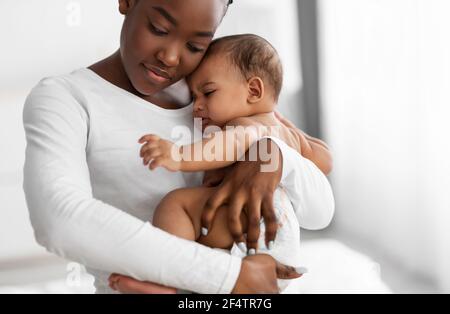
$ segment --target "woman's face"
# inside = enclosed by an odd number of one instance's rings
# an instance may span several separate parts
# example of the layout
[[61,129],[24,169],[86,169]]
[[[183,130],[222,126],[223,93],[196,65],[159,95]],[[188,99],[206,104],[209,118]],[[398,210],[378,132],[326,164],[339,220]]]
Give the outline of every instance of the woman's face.
[[121,14],[126,15],[121,36],[121,54],[122,62],[129,79],[134,87],[140,94],[148,96],[156,93],[175,83],[189,74],[198,66],[215,33],[224,15],[227,1],[221,0],[119,0]]

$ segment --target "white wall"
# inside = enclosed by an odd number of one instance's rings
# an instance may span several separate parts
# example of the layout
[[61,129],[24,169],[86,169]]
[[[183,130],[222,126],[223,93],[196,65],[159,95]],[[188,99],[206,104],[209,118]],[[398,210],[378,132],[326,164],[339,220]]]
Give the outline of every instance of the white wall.
[[319,5],[320,19],[321,72],[326,134],[335,154],[335,168],[333,179],[337,203],[336,230],[357,237],[371,244],[405,268],[431,279],[445,291],[450,291],[450,235],[449,231],[450,215],[449,189],[450,185],[450,151],[448,143],[450,108],[450,44],[448,32],[450,28],[450,1],[444,0],[321,0]]
[[[44,250],[35,243],[22,190],[22,168],[24,160],[25,141],[22,123],[22,107],[27,94],[34,85],[43,77],[65,73],[92,63],[117,49],[120,26],[122,19],[117,10],[115,1],[103,0],[90,1],[86,0],[73,1],[51,0],[1,0],[0,5],[0,37],[2,41],[0,64],[0,184],[0,262],[46,254]],[[97,18],[101,15],[102,19]]]
[[80,67],[90,65],[100,57],[110,54],[117,49],[122,18],[117,9],[117,1],[109,0],[9,0],[1,0],[0,5],[0,37],[2,41],[2,57],[0,61],[0,85],[2,90],[10,87],[20,88],[27,84],[33,84],[44,76],[65,73]]
[[[118,12],[116,0],[0,0],[0,37],[1,41],[0,78],[0,262],[40,255],[46,253],[34,241],[22,190],[22,168],[24,160],[25,143],[21,117],[24,100],[32,87],[43,77],[66,73],[78,68],[87,66],[109,55],[118,48],[120,29],[123,18]],[[255,32],[269,39],[278,48],[285,63],[286,73],[286,87],[282,99],[282,111],[292,117],[299,117],[301,101],[295,98],[301,86],[301,79],[298,52],[298,31],[296,27],[296,0],[283,0],[283,6],[279,6],[276,0],[237,0],[230,9],[229,13],[218,35],[225,34]],[[252,16],[251,22],[246,18]]]

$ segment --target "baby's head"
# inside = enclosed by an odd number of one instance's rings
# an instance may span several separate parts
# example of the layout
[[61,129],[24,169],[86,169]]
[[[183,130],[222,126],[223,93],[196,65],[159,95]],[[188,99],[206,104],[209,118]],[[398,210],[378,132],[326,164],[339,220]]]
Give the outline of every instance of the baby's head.
[[212,42],[202,62],[193,74],[187,79],[194,101],[194,116],[203,118],[204,127],[211,125],[222,127],[228,122],[237,118],[272,112],[277,102],[282,87],[283,73],[281,61],[275,48],[266,40],[256,35],[247,34],[219,38]]

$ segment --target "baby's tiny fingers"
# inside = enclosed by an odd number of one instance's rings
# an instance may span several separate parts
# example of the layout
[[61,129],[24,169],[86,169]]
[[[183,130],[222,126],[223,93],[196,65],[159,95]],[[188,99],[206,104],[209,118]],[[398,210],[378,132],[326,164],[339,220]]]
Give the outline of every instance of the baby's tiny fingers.
[[154,170],[159,167],[162,167],[164,163],[162,158],[156,158],[150,163],[149,168],[150,170]]
[[145,166],[147,166],[151,160],[161,156],[161,152],[160,151],[155,149],[155,150],[147,152],[144,156],[144,158],[143,162]]
[[145,142],[155,141],[159,141],[160,139],[160,137],[156,135],[151,134],[143,136],[139,139],[139,143],[141,143],[141,144]]
[[159,143],[157,142],[149,142],[145,144],[141,147],[140,154],[140,156],[143,157],[143,156],[148,150],[152,148],[156,148],[159,147]]

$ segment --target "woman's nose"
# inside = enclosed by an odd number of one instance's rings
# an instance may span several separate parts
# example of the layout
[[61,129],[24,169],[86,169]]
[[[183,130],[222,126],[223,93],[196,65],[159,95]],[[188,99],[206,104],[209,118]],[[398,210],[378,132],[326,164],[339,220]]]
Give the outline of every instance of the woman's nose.
[[171,45],[173,46],[166,47],[166,49],[162,49],[158,52],[157,57],[157,59],[161,62],[167,67],[175,67],[179,65],[180,61],[180,55],[179,51],[175,45]]

